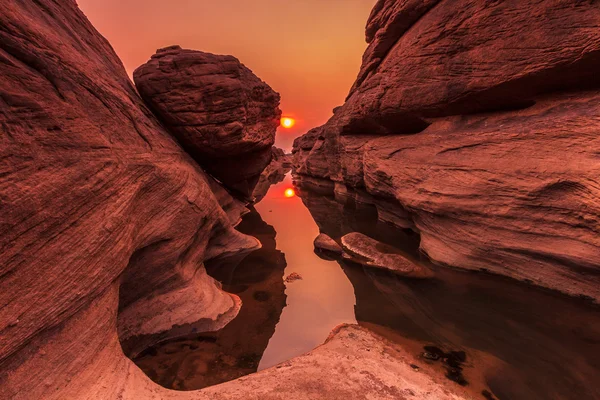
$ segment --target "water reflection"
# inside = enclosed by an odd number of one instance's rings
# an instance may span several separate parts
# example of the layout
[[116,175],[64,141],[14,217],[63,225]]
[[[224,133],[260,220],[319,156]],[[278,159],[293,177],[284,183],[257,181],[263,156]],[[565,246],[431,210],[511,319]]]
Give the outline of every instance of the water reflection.
[[[355,288],[356,298],[356,317],[359,323],[408,345],[411,341],[420,343],[415,352],[422,350],[422,345],[431,344],[447,349],[466,351],[471,361],[470,376],[480,375],[483,382],[471,382],[479,396],[488,386],[498,399],[600,399],[600,320],[598,310],[579,301],[502,278],[441,268],[436,268],[436,280],[404,280],[388,273],[342,262],[341,266]],[[418,253],[418,237],[378,221],[375,206],[357,205],[351,201],[341,204],[330,197],[304,190],[299,193],[322,231],[335,238],[352,231],[360,231],[404,250],[406,256],[418,262],[427,263],[426,259]]]
[[[239,295],[244,303],[238,317],[220,332],[194,335],[155,345],[134,360],[151,378],[165,387],[183,390],[196,389],[230,380],[274,365],[309,351],[322,343],[337,324],[357,322],[388,337],[420,356],[426,347],[447,354],[464,354],[464,377],[475,398],[539,400],[546,399],[600,399],[600,321],[598,309],[576,300],[528,286],[508,279],[432,266],[419,251],[419,235],[379,221],[377,207],[360,202],[335,200],[331,195],[331,187],[324,186],[317,191],[299,187],[291,197],[285,192],[294,186],[289,175],[283,182],[272,185],[254,212],[246,216],[239,229],[260,239],[264,247],[240,261],[208,266],[209,273],[223,283],[224,289]],[[335,239],[355,230],[399,248],[405,256],[435,270],[437,278],[430,280],[405,280],[385,271],[366,269],[356,264],[319,258],[313,250],[313,240],[322,231]],[[282,278],[295,272],[304,278],[286,284]]]
[[266,222],[274,226],[277,231],[277,248],[284,253],[288,264],[285,274],[298,273],[303,279],[287,284],[286,291],[288,305],[283,311],[279,322],[260,363],[259,369],[264,369],[309,351],[323,343],[333,328],[342,323],[355,323],[354,310],[355,302],[354,289],[337,262],[324,260],[318,257],[314,252],[313,242],[319,233],[319,228],[300,198],[295,196],[288,197],[287,191],[292,187],[292,179],[289,174],[283,182],[272,186],[267,195],[256,207]]
[[151,347],[134,359],[137,365],[152,379],[164,387],[180,390],[194,390],[231,380],[255,372],[272,335],[286,302],[285,287],[283,283],[283,276],[286,265],[284,254],[276,249],[276,233],[274,228],[263,221],[257,211],[253,212],[245,216],[238,228],[242,232],[253,235],[261,241],[263,247],[237,262],[231,259],[207,265],[207,272],[222,283],[224,290],[238,295],[242,299],[243,305],[238,316],[223,329],[217,332],[194,334],[160,343]]

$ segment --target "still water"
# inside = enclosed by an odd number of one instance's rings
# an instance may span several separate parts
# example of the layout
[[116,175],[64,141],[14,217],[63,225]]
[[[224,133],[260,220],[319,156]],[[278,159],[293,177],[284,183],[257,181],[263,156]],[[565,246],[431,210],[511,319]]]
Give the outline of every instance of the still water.
[[[519,399],[600,399],[600,320],[598,308],[578,300],[542,290],[504,278],[435,267],[418,252],[419,236],[378,221],[375,207],[349,202],[342,204],[326,194],[305,190],[285,191],[293,187],[292,178],[288,175],[283,182],[273,185],[265,197],[238,227],[242,232],[256,236],[264,247],[241,260],[230,260],[207,266],[208,272],[223,284],[224,290],[237,294],[244,301],[239,316],[220,332],[189,335],[155,345],[133,359],[153,380],[166,387],[181,390],[193,390],[223,382],[267,368],[311,350],[322,343],[334,327],[342,323],[358,323],[402,345],[420,358],[426,346],[467,354],[460,383],[471,389],[474,398]],[[315,255],[312,241],[321,231],[335,238],[354,231],[358,231],[399,248],[406,256],[435,270],[436,278],[431,280],[404,280],[386,272],[367,269],[347,262],[328,261]],[[303,279],[287,283],[283,279],[293,273],[299,274]]]

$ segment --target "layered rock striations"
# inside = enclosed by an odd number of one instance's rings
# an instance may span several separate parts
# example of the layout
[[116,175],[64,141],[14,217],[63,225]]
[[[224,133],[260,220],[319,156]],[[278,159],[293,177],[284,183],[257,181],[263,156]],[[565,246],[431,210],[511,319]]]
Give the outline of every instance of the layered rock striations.
[[271,150],[281,115],[279,108],[280,96],[234,57],[181,49],[178,45],[158,50],[151,60],[134,71],[134,79],[140,95],[169,131],[202,167],[228,187],[249,199],[262,172],[271,160]]
[[226,293],[206,272],[203,263],[257,247],[257,241],[232,229],[245,211],[218,183],[208,178],[142,103],[114,51],[83,15],[73,0],[6,0],[0,9],[0,274],[0,399],[288,399],[314,397],[356,399],[376,394],[378,398],[396,398],[404,390],[431,398],[463,399],[461,392],[445,386],[441,379],[415,373],[407,363],[407,355],[388,342],[357,327],[340,328],[324,346],[299,359],[236,382],[197,392],[177,392],[164,389],[152,382],[123,353],[123,347],[138,338],[186,331],[220,329],[236,315],[240,306],[239,297]]
[[119,341],[141,334],[155,333],[199,322],[204,329],[213,330],[222,327],[236,315],[240,305],[237,296],[223,292],[202,266],[204,261],[259,245],[256,240],[237,232],[215,198],[204,173],[161,126],[140,100],[122,65],[107,41],[97,33],[72,0],[27,2],[7,0],[0,9],[0,197],[0,398],[10,399],[118,398],[128,385],[147,380],[122,353]]
[[335,181],[337,190],[360,190],[387,204],[395,203],[397,214],[406,219],[402,224],[421,233],[421,248],[433,261],[457,267],[498,273],[568,293],[600,300],[600,158],[600,107],[600,82],[596,72],[600,66],[600,4],[591,1],[483,2],[469,0],[451,1],[378,1],[367,26],[368,46],[358,78],[343,106],[337,109],[329,122],[298,139],[294,147],[295,170],[298,174]]

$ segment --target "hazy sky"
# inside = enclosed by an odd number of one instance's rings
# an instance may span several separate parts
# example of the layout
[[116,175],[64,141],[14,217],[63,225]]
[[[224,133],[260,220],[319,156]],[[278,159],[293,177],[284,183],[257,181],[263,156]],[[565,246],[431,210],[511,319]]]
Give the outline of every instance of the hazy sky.
[[135,68],[147,61],[156,49],[175,44],[188,48],[220,54],[233,54],[282,95],[282,109],[285,115],[293,116],[299,121],[292,130],[279,130],[277,144],[289,151],[293,139],[311,128],[322,124],[329,118],[334,107],[342,104],[357,74],[365,47],[364,28],[370,11],[377,0],[77,0],[80,7],[100,32],[109,40],[124,63],[130,76]]

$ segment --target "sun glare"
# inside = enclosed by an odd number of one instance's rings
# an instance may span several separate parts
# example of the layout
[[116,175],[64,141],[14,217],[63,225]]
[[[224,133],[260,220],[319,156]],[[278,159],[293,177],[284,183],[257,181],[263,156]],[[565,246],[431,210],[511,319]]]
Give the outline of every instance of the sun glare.
[[295,119],[288,117],[284,117],[282,118],[281,119],[281,126],[287,129],[292,128],[295,124],[296,123]]
[[294,189],[290,188],[289,188],[285,190],[284,195],[287,198],[291,198],[295,196],[295,192]]

